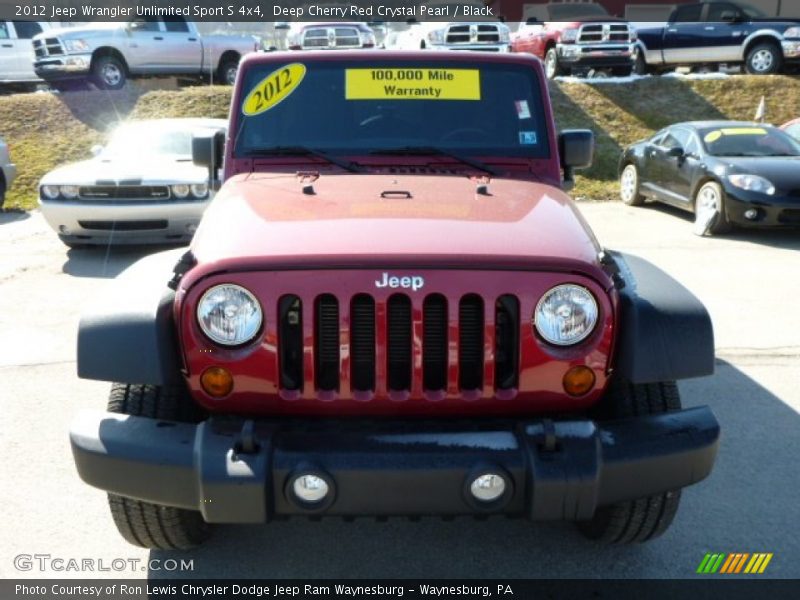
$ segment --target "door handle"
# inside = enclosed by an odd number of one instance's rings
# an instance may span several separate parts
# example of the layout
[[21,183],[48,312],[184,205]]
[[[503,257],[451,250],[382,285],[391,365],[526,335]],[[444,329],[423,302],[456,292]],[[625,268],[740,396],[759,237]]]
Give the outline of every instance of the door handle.
[[3,45],[2,43],[2,47],[7,48],[13,48],[13,44],[8,43],[4,43]]
[[154,36],[153,40],[163,41],[164,38],[161,36]]
[[714,31],[715,29],[715,27],[713,26],[706,26],[705,29],[707,31]]
[[187,39],[189,40],[187,41],[193,42],[197,41],[197,38],[191,37]]
[[666,30],[668,31],[666,32],[675,33],[679,30],[676,28],[670,28]]

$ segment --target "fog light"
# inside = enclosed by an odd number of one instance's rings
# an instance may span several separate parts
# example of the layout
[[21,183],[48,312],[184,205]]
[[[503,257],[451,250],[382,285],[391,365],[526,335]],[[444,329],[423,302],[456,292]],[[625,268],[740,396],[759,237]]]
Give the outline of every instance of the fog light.
[[595,383],[595,375],[592,369],[586,366],[581,365],[570,368],[565,374],[563,378],[563,389],[571,396],[581,396],[589,392],[593,387]]
[[330,491],[330,487],[323,477],[312,474],[304,474],[296,477],[292,484],[292,490],[295,496],[304,503],[313,504],[319,503],[327,497]]
[[759,213],[758,209],[752,208],[747,210],[744,213],[745,218],[749,220],[755,220],[759,217]]
[[68,235],[70,234],[70,231],[68,227],[64,225],[60,225],[59,227],[59,231],[61,234]]
[[506,490],[506,482],[504,476],[494,473],[485,473],[475,478],[470,485],[470,492],[476,500],[487,503],[495,501],[502,497]]
[[226,369],[219,367],[210,367],[202,373],[200,380],[201,386],[204,391],[212,397],[219,398],[226,396],[233,390],[233,379],[231,373]]

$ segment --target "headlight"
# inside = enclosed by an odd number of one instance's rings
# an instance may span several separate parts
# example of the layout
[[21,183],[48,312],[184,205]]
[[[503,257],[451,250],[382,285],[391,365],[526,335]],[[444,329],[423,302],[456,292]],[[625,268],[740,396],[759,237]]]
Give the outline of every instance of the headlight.
[[80,52],[89,50],[89,45],[86,41],[81,39],[77,39],[71,40],[68,39],[63,41],[65,47],[68,52]]
[[784,33],[784,38],[800,38],[800,27],[789,27]]
[[375,46],[376,42],[375,36],[371,33],[366,32],[364,33],[360,33],[360,41],[362,46]]
[[436,29],[428,32],[427,37],[430,42],[436,44],[440,44],[444,43],[445,39],[445,29]]
[[555,287],[546,292],[536,306],[534,317],[534,325],[538,333],[549,343],[561,346],[573,345],[583,340],[591,334],[597,322],[598,316],[598,309],[596,301],[590,292],[582,286],[571,284],[563,284]]
[[262,310],[256,298],[247,290],[240,286],[232,284],[221,284],[211,288],[204,293],[199,302],[197,310],[197,319],[203,333],[216,343],[228,346],[236,346],[252,340],[258,332],[262,323]]
[[510,42],[510,30],[507,28],[501,28],[499,31],[499,39],[501,43],[506,43]]
[[79,187],[74,185],[64,185],[60,187],[60,192],[65,198],[69,199],[73,199],[77,197],[79,193]]
[[40,187],[41,191],[41,194],[45,197],[49,199],[57,199],[60,195],[60,190],[59,186],[53,185],[44,185]]
[[571,29],[566,29],[562,31],[561,38],[561,42],[568,43],[572,43],[576,41],[578,36],[578,29],[573,28]]
[[203,198],[207,196],[209,191],[208,184],[206,183],[199,184],[194,184],[190,187],[192,195],[198,198]]
[[190,186],[187,184],[179,184],[171,186],[173,196],[180,199],[186,198],[190,192]]
[[728,176],[729,181],[736,187],[749,191],[771,195],[775,194],[775,186],[767,179],[757,175],[747,174],[738,174]]

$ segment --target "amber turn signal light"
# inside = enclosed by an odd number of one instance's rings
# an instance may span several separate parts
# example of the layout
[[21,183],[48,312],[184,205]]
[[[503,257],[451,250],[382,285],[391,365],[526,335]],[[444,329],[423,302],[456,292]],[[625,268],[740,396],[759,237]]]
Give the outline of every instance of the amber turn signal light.
[[232,375],[228,370],[221,367],[210,367],[201,374],[200,383],[203,390],[212,397],[219,398],[226,396],[233,390],[233,379]]
[[589,392],[593,387],[595,383],[595,375],[592,369],[586,366],[581,365],[570,368],[565,374],[563,378],[563,387],[567,394],[571,396],[582,396]]

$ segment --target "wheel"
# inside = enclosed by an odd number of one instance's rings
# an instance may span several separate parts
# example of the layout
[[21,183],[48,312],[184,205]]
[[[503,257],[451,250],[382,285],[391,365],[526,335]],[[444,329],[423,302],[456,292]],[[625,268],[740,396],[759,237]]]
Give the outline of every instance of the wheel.
[[219,69],[218,78],[219,82],[225,85],[234,85],[238,68],[238,60],[227,59],[220,64]]
[[611,69],[612,76],[617,77],[629,77],[633,72],[633,66],[628,66],[624,67],[616,67]]
[[[152,549],[188,549],[199,545],[210,536],[210,527],[203,519],[200,512],[155,504],[108,493],[108,499],[112,518],[119,532],[125,540],[134,545]],[[203,414],[188,395],[184,386],[168,386],[137,385],[114,383],[111,388],[108,404],[108,412],[193,423],[202,420]]]
[[634,63],[632,71],[637,75],[643,76],[652,73],[652,70],[647,63],[644,54],[641,49],[636,49],[635,54]]
[[564,71],[559,62],[557,51],[555,47],[551,47],[547,52],[545,56],[544,67],[545,65],[545,73],[548,79],[553,79],[558,76],[563,75]]
[[0,209],[2,209],[5,201],[6,189],[6,185],[5,180],[1,172],[0,173]]
[[724,193],[720,184],[712,181],[704,184],[696,193],[694,203],[695,220],[693,230],[697,236],[722,234],[730,231],[730,224],[725,213],[724,198]]
[[[577,523],[579,530],[587,538],[609,544],[641,543],[657,538],[667,530],[673,521],[679,506],[681,491],[676,490],[598,508],[593,519]],[[598,409],[598,420],[631,417],[675,411],[681,408],[679,393],[675,382],[664,382],[652,384],[633,384],[618,379],[612,382],[606,397]]]
[[776,44],[769,42],[763,42],[754,45],[747,53],[745,60],[745,70],[750,74],[762,75],[778,73],[782,67],[783,59],[781,50]]
[[630,206],[641,206],[644,202],[644,198],[640,193],[640,186],[638,170],[635,164],[627,164],[623,170],[620,177],[620,196],[623,203]]
[[96,58],[92,64],[92,79],[96,86],[105,90],[118,90],[123,88],[127,79],[126,68],[121,60],[112,55],[107,55]]

